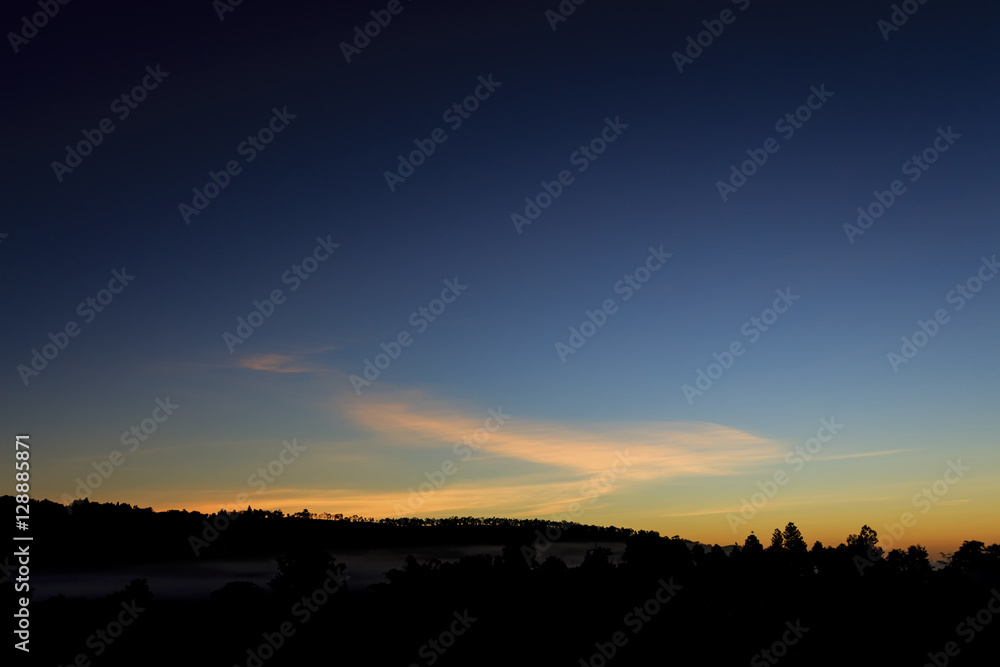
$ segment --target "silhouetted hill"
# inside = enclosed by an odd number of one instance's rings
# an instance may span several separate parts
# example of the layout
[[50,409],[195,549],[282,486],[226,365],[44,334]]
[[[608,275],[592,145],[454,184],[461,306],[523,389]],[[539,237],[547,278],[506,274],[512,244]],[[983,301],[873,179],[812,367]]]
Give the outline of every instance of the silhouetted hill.
[[[531,544],[536,538],[536,531],[544,531],[553,522],[535,519],[479,518],[474,517],[373,519],[359,516],[286,514],[257,509],[209,514],[179,510],[159,512],[122,503],[94,503],[84,500],[68,506],[47,500],[31,500],[31,530],[36,540],[44,540],[50,547],[38,554],[37,564],[66,566],[66,553],[74,553],[72,563],[80,566],[135,563],[193,558],[226,558],[275,554],[293,543],[319,548],[344,547],[380,547],[503,544],[521,541]],[[559,540],[565,542],[623,542],[635,531],[625,528],[605,527],[568,523],[560,525]],[[13,515],[14,497],[1,496],[0,507]],[[80,550],[80,544],[101,544],[101,550]]]
[[[235,515],[159,512],[117,504],[78,503],[71,511],[55,502],[32,502],[32,572],[73,563],[81,580],[97,565],[183,559],[192,568],[207,559],[260,553],[277,554],[268,585],[233,580],[203,599],[166,599],[142,577],[100,599],[58,597],[31,603],[32,657],[39,664],[186,664],[264,666],[340,663],[382,665],[645,665],[696,661],[701,664],[802,665],[886,664],[993,665],[1000,646],[1000,545],[967,540],[939,571],[932,568],[926,551],[918,545],[882,553],[876,532],[866,525],[835,548],[806,544],[794,523],[775,531],[767,548],[753,535],[729,551],[647,531],[496,518],[371,520],[355,517],[324,520],[253,510]],[[345,577],[345,565],[330,554],[332,548],[418,544],[504,545],[498,553],[464,555],[452,561],[407,556],[378,583],[360,590]],[[552,555],[549,539],[624,544],[620,553],[596,544],[574,568]],[[12,607],[15,594],[12,574],[0,587]],[[193,561],[192,536],[209,543]],[[211,541],[202,531],[214,521],[219,527]]]

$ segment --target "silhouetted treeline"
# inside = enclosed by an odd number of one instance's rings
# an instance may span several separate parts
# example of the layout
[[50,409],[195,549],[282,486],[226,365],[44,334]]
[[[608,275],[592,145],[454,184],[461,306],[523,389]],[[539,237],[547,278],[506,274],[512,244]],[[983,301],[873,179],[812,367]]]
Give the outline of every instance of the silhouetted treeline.
[[[1000,649],[1000,545],[967,540],[935,570],[925,549],[918,545],[883,552],[876,531],[865,525],[836,546],[811,545],[793,522],[775,530],[764,544],[752,533],[737,547],[706,546],[648,531],[605,529],[625,546],[620,553],[601,545],[582,549],[576,568],[551,555],[538,529],[571,542],[571,526],[505,519],[447,519],[428,521],[319,521],[264,515],[258,524],[245,515],[231,526],[275,524],[289,540],[278,547],[273,576],[266,588],[244,581],[229,582],[203,600],[163,600],[140,579],[103,600],[55,598],[31,606],[39,664],[70,664],[82,653],[96,665],[177,664],[264,666],[318,664],[411,665],[667,665],[681,662],[714,665],[993,665]],[[379,583],[360,591],[345,576],[351,564],[338,562],[319,541],[302,538],[315,529],[319,537],[351,535],[338,530],[373,530],[353,534],[384,539],[396,531],[429,531],[466,543],[490,544],[481,538],[491,530],[510,536],[498,553],[464,556],[452,562],[407,557]],[[106,535],[160,516],[140,509],[90,505],[73,515],[101,517]],[[94,559],[106,546],[93,538],[60,555],[65,562],[81,552]],[[130,620],[115,639],[106,632],[117,619]]]
[[[37,565],[66,566],[68,561],[78,566],[136,563],[194,558],[212,558],[272,555],[294,542],[319,547],[380,547],[503,544],[545,528],[552,522],[534,519],[454,517],[444,518],[374,518],[310,513],[306,510],[287,515],[282,512],[248,508],[240,511],[221,510],[213,514],[175,510],[160,512],[123,503],[92,503],[85,499],[68,506],[46,500],[30,501],[30,533],[50,546],[39,551]],[[633,533],[631,529],[563,523],[560,541],[571,542],[591,541],[622,542]],[[0,507],[13,517],[14,497],[1,496]],[[101,543],[102,550],[79,549],[81,544]],[[73,553],[73,559],[66,559],[66,553]]]

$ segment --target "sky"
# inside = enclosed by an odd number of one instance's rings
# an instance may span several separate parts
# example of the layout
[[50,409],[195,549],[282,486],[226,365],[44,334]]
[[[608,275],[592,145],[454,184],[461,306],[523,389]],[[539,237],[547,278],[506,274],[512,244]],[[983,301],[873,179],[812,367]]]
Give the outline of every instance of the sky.
[[997,7],[990,3],[601,2],[435,3],[430,2],[66,4],[47,17],[37,2],[16,1],[0,10],[8,51],[0,59],[5,88],[0,256],[3,308],[0,420],[6,437],[31,435],[31,497],[207,511],[248,506],[372,516],[511,516],[632,527],[725,546],[795,521],[807,541],[836,545],[868,523],[887,546],[923,543],[934,557],[967,539],[1000,542],[997,384],[1000,294],[997,169]]

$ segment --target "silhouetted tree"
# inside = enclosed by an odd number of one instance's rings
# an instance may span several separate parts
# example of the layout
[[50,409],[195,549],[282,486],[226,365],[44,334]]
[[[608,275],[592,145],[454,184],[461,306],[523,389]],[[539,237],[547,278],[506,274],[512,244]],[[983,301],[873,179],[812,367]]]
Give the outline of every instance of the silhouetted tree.
[[781,530],[777,528],[772,533],[771,543],[768,549],[773,552],[779,552],[783,547],[784,538]]
[[147,579],[143,578],[137,578],[131,580],[123,589],[112,596],[115,600],[123,602],[128,602],[135,601],[139,606],[151,603],[153,595],[148,585]]
[[878,545],[877,532],[867,525],[863,525],[859,534],[852,534],[847,537],[847,547],[856,555],[862,555],[867,557],[871,560],[876,560],[881,558],[883,554],[883,550]]
[[808,547],[799,530],[793,522],[788,522],[782,535],[784,548],[791,553],[798,555],[803,555],[807,553]]
[[763,553],[763,546],[753,532],[750,533],[745,540],[742,551],[744,554],[751,555]]
[[893,549],[886,556],[886,563],[892,571],[909,576],[915,576],[924,577],[933,572],[929,562],[927,550],[919,545],[912,545],[905,551],[901,549]]
[[277,557],[278,573],[269,583],[276,594],[291,596],[309,594],[321,586],[328,577],[342,575],[345,565],[336,563],[335,558],[322,549],[301,549]]
[[555,579],[563,576],[570,570],[563,560],[555,556],[548,556],[541,564],[538,568],[538,571],[542,576]]
[[592,549],[588,550],[583,561],[582,567],[594,571],[608,571],[613,567],[611,560],[613,553],[609,548],[596,546]]
[[633,570],[652,573],[657,571],[666,555],[667,547],[667,540],[654,531],[639,530],[627,538],[625,550],[621,560]]
[[521,550],[524,545],[514,542],[505,545],[499,558],[499,562],[505,569],[515,572],[522,572],[539,567],[538,566],[535,549],[530,549],[526,552]]
[[984,564],[985,558],[985,544],[977,540],[966,540],[961,546],[951,557],[950,561],[952,566],[960,570],[965,570],[979,568]]

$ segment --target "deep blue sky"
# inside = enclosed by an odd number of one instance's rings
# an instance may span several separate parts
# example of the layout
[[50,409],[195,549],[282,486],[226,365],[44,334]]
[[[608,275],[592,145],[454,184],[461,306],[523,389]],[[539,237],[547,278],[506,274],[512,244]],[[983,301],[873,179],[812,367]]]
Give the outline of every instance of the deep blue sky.
[[[377,427],[362,419],[378,396],[414,419],[437,407],[474,428],[497,405],[549,434],[634,429],[652,434],[703,422],[761,439],[760,456],[710,473],[693,468],[678,477],[662,470],[631,489],[623,482],[582,520],[675,532],[682,513],[700,517],[681,526],[694,538],[721,540],[730,533],[724,517],[831,414],[848,425],[827,456],[856,456],[856,468],[830,462],[758,528],[799,516],[800,526],[842,530],[826,511],[873,523],[892,519],[958,453],[977,462],[978,477],[950,495],[956,515],[935,509],[936,522],[978,530],[1000,469],[995,450],[1000,281],[989,283],[959,312],[945,295],[1000,250],[997,221],[997,7],[983,2],[927,2],[885,41],[876,23],[891,16],[891,3],[715,3],[586,2],[553,31],[544,16],[557,2],[439,3],[402,1],[403,11],[348,64],[338,45],[385,3],[242,3],[220,21],[210,2],[67,4],[28,43],[0,58],[6,88],[0,264],[4,289],[2,421],[9,432],[30,432],[40,443],[37,493],[58,499],[118,444],[118,436],[167,395],[184,407],[91,498],[165,507],[224,505],[289,437],[314,443],[309,471],[288,472],[259,503],[334,512],[345,503],[382,516],[392,507],[358,499],[401,497],[449,454],[451,441]],[[497,448],[492,462],[449,482],[454,491],[556,484],[577,474]],[[59,329],[124,266],[137,278],[26,386],[16,370]],[[507,502],[427,504],[417,514],[552,513],[571,498],[541,490]],[[275,287],[289,299],[232,355],[221,336]],[[348,379],[403,329],[414,333],[414,343],[359,397]],[[952,318],[917,356],[894,372],[886,356],[940,307]],[[187,226],[177,207],[233,158],[244,170]],[[413,175],[390,192],[383,173],[440,126],[449,136]],[[576,180],[520,235],[509,217],[566,168]],[[609,297],[620,306],[595,336],[562,364],[554,347]],[[56,180],[51,164],[106,116],[117,126],[73,172]],[[897,178],[907,191],[852,245],[842,227]],[[739,190],[723,202],[715,184],[772,136],[781,147]],[[681,390],[737,339],[747,351],[693,406]],[[300,289],[290,293],[280,276],[314,249],[318,235],[341,246]],[[727,8],[736,19],[680,74],[671,56]],[[125,120],[115,119],[109,104],[157,65],[170,74]],[[284,107],[297,117],[249,164],[237,145]],[[660,245],[672,256],[627,303],[613,286]],[[408,318],[456,277],[469,288],[419,335]],[[572,152],[599,135],[608,117],[629,126],[582,174],[569,162]],[[787,287],[801,298],[752,344],[740,329]],[[948,127],[961,137],[914,183],[900,169]],[[441,117],[491,74],[502,85],[455,131]],[[822,85],[834,94],[787,140],[774,127]],[[7,33],[38,6],[20,1],[5,5],[0,22]],[[882,503],[843,509],[850,498]]]

